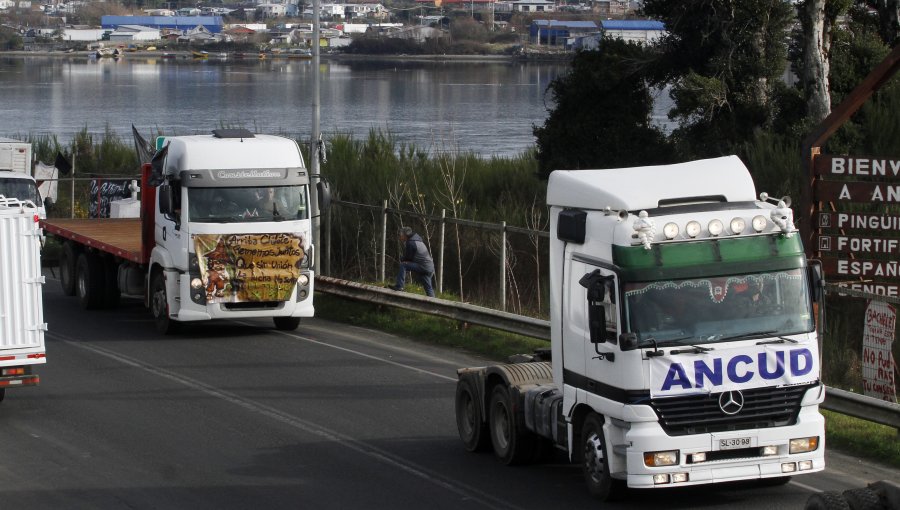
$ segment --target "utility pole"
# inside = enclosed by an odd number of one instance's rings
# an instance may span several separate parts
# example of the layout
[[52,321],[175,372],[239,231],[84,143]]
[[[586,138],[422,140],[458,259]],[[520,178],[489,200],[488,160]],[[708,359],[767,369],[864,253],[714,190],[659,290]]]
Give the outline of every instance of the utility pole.
[[320,55],[320,0],[313,0],[313,30],[312,53],[313,80],[312,93],[312,128],[310,150],[310,193],[313,215],[312,220],[313,242],[315,248],[313,258],[314,266],[318,272],[320,265],[320,253],[323,247],[319,244],[322,238],[321,231],[321,216],[322,212],[319,207],[318,198],[318,183],[320,179],[320,162],[319,158],[320,150],[320,82],[319,77]]

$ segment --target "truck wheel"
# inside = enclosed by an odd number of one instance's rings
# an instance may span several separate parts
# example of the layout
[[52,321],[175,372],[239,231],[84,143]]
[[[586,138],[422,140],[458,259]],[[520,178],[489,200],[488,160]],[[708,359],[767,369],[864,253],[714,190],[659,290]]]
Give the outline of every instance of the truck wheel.
[[151,313],[153,316],[156,328],[159,333],[166,335],[174,333],[178,328],[178,323],[169,317],[169,312],[164,273],[160,271],[155,274],[151,283],[150,305]]
[[846,490],[843,493],[843,498],[848,503],[850,510],[883,510],[886,508],[882,503],[881,499],[875,491],[865,487]]
[[75,276],[77,255],[71,242],[65,242],[62,247],[60,254],[59,264],[60,272],[60,281],[64,295],[73,297],[76,293],[76,280]]
[[296,330],[300,323],[301,319],[298,317],[273,317],[273,321],[276,329],[284,331],[291,331]]
[[624,489],[622,482],[613,479],[609,470],[608,455],[601,419],[597,414],[591,413],[585,419],[582,425],[581,442],[583,448],[582,457],[583,474],[589,491],[591,495],[603,501],[615,499]]
[[496,457],[507,465],[516,465],[532,459],[534,438],[524,427],[520,420],[516,416],[510,397],[508,388],[501,384],[494,387],[491,396],[489,411],[489,428],[492,446]]
[[118,264],[113,257],[104,257],[104,287],[103,306],[106,308],[114,308],[118,306],[120,302],[121,294],[118,285]]
[[481,407],[478,403],[470,381],[466,380],[459,380],[456,389],[455,409],[458,432],[466,450],[471,452],[482,451],[486,450],[489,444],[490,437],[487,431],[487,426],[483,419]]
[[851,510],[846,500],[844,500],[840,493],[833,491],[825,491],[827,492],[817,493],[812,495],[808,498],[804,510]]
[[98,256],[90,253],[81,253],[78,257],[76,265],[76,293],[82,307],[87,310],[100,308],[103,302],[104,274],[102,263]]

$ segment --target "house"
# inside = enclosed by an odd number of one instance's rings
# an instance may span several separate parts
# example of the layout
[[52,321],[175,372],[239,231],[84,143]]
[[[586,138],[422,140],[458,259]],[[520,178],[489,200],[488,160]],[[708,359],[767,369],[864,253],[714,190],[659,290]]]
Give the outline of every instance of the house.
[[158,41],[161,37],[160,30],[156,28],[146,27],[135,25],[121,25],[109,35],[110,42],[125,42],[148,41]]
[[651,44],[666,34],[665,27],[662,22],[653,20],[605,20],[600,22],[604,38],[605,37],[620,39],[630,42],[634,42],[642,44]]
[[231,42],[231,37],[223,33],[213,33],[204,26],[202,25],[198,25],[193,28],[185,31],[184,34],[177,38],[177,42],[184,42],[194,44],[202,44],[216,42]]
[[66,41],[79,41],[83,42],[98,41],[103,38],[104,33],[109,32],[109,30],[89,28],[63,28],[61,35],[61,40]]
[[236,42],[246,42],[250,40],[257,32],[254,30],[246,27],[240,26],[224,29],[224,33],[228,35]]
[[409,26],[399,29],[393,33],[392,37],[400,39],[412,40],[418,43],[423,43],[431,39],[438,39],[445,36],[445,32],[439,29],[428,26]]
[[538,45],[561,46],[568,48],[572,47],[576,39],[593,34],[599,34],[600,30],[596,23],[592,21],[568,21],[546,20],[534,20],[530,27],[530,41]]
[[256,10],[257,14],[264,18],[271,18],[282,17],[287,14],[287,5],[278,3],[264,3],[256,6]]
[[509,2],[514,12],[529,12],[533,13],[538,12],[556,12],[556,3],[549,0],[514,0],[516,1]]
[[162,30],[174,30],[183,31],[198,26],[202,26],[211,33],[216,34],[222,31],[223,24],[221,16],[124,16],[105,15],[101,17],[101,28],[114,30],[121,25],[137,25],[155,28]]

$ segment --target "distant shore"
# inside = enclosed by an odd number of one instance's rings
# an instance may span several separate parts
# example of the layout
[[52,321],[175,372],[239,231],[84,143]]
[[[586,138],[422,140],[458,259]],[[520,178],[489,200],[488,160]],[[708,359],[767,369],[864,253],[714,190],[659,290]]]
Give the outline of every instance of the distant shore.
[[[323,53],[319,56],[323,60],[346,61],[404,61],[413,62],[417,61],[430,62],[496,62],[529,61],[542,62],[552,61],[563,62],[570,60],[572,55],[559,53],[554,54],[488,55],[450,55],[442,54],[418,55],[402,54],[398,55],[382,54],[366,54]],[[179,60],[207,60],[194,57],[190,50],[177,50],[173,51],[157,50],[155,51],[145,51],[123,52],[117,57],[101,57],[100,60],[139,58],[143,59],[168,58]],[[95,51],[35,51],[14,50],[10,51],[0,51],[0,56],[42,57],[53,58],[94,58]],[[208,60],[215,61],[242,60],[260,60],[258,54],[254,52],[209,51]],[[311,60],[310,56],[302,57],[286,53],[266,53],[264,58],[274,60]]]

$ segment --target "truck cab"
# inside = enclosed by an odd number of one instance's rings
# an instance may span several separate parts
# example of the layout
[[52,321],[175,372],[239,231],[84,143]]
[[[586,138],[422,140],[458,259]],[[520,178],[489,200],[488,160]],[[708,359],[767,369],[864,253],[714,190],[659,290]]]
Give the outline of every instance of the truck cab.
[[6,171],[0,170],[0,196],[4,196],[8,198],[15,198],[21,201],[33,203],[37,213],[41,219],[46,219],[46,207],[39,191],[38,186],[34,178],[27,174],[10,171]]
[[149,222],[145,223],[145,246],[149,247],[148,302],[160,330],[168,332],[176,323],[223,318],[272,317],[279,329],[295,329],[301,317],[313,317],[313,280],[309,176],[296,142],[287,138],[268,135],[254,135],[244,130],[220,130],[211,135],[162,137],[156,142],[165,154],[158,166],[161,183],[157,189],[151,233]]
[[496,455],[507,464],[526,460],[537,445],[550,444],[567,451],[572,461],[581,463],[589,492],[604,500],[626,487],[652,489],[752,479],[784,482],[789,476],[824,470],[824,421],[817,407],[824,400],[814,306],[821,298],[821,274],[808,262],[794,227],[788,200],[758,196],[749,173],[737,156],[674,165],[605,170],[555,171],[549,177],[547,201],[551,209],[550,282],[551,352],[514,365],[459,370],[457,416],[461,437],[471,450],[490,442]]

